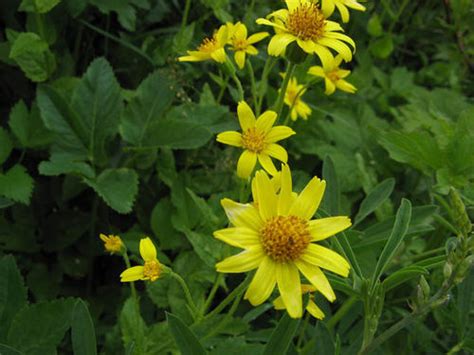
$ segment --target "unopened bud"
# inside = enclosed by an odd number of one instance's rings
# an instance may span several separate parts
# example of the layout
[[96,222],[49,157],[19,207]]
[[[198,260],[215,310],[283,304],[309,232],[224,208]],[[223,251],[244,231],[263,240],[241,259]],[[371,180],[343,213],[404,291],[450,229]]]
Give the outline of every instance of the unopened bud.
[[463,236],[467,236],[472,230],[472,224],[467,213],[466,208],[458,192],[453,188],[451,188],[449,193],[450,203],[453,209],[455,221],[456,226]]
[[419,283],[425,297],[426,298],[428,298],[430,294],[430,287],[426,280],[424,276],[422,275],[420,278],[420,283]]
[[458,246],[458,242],[457,238],[453,237],[452,237],[448,239],[445,245],[446,253],[448,255],[452,253],[457,247]]
[[452,273],[452,265],[448,262],[444,265],[443,272],[444,276],[446,279],[450,277]]

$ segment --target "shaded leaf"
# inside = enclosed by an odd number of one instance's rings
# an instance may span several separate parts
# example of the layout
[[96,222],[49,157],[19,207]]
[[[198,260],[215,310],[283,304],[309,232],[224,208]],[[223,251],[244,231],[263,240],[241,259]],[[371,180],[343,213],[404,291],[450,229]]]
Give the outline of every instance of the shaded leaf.
[[41,147],[49,144],[52,138],[52,134],[45,127],[41,119],[39,109],[37,105],[33,104],[30,113],[24,102],[21,99],[12,109],[10,113],[9,122],[10,129],[16,136],[22,147],[29,148]]
[[395,178],[389,178],[380,183],[371,190],[361,204],[358,212],[355,218],[355,225],[364,220],[367,216],[373,212],[389,197],[393,190],[395,185]]
[[272,333],[269,340],[264,349],[263,355],[286,354],[286,352],[292,342],[294,336],[299,326],[300,319],[293,319],[285,312],[278,324]]
[[14,166],[4,174],[0,174],[0,195],[1,195],[13,201],[20,202],[25,204],[29,204],[33,190],[34,181],[22,165],[18,164]]
[[184,355],[197,355],[206,354],[206,352],[199,341],[196,336],[182,320],[176,316],[170,313],[166,313],[166,315],[169,327],[172,334],[180,351]]
[[72,333],[71,331],[72,339],[72,343],[74,355],[93,355],[97,354],[97,350],[95,332],[94,326],[87,306],[82,300],[78,300],[74,307],[72,318]]

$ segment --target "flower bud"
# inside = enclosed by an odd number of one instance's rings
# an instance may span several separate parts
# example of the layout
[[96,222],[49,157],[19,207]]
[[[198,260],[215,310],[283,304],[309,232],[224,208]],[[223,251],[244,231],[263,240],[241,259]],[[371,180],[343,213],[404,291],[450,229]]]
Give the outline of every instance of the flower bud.
[[444,276],[447,280],[451,275],[453,270],[452,271],[452,266],[448,261],[444,266],[443,271]]

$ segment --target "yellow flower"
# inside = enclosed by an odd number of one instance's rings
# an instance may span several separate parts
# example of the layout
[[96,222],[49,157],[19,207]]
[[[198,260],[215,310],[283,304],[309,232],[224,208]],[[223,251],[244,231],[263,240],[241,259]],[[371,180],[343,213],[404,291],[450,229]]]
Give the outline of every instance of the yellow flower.
[[276,142],[287,138],[295,133],[292,129],[286,126],[273,126],[277,117],[276,112],[268,110],[262,114],[256,119],[252,110],[245,101],[241,101],[238,105],[237,112],[242,132],[228,131],[218,134],[217,141],[226,144],[245,149],[238,160],[237,169],[238,176],[244,179],[248,178],[254,169],[257,159],[262,167],[271,175],[275,175],[277,171],[272,161],[271,157],[275,158],[285,163],[287,162],[288,156],[286,150]]
[[256,187],[253,192],[253,200],[258,202],[257,206],[251,203],[243,204],[225,198],[221,202],[232,227],[216,231],[213,236],[226,243],[244,250],[238,254],[225,259],[216,265],[217,272],[240,273],[257,269],[244,297],[255,307],[268,299],[277,284],[286,309],[291,317],[297,318],[302,316],[302,302],[300,273],[330,301],[335,301],[335,294],[321,268],[348,277],[350,266],[344,258],[332,250],[314,243],[325,239],[349,227],[352,223],[348,217],[341,216],[311,220],[321,202],[325,188],[325,182],[315,177],[306,186],[300,194],[293,194],[290,168],[284,164],[281,173],[281,191],[277,194],[268,176],[262,171],[256,172]]
[[[312,316],[318,319],[322,320],[325,316],[322,310],[316,305],[314,301],[313,302],[314,296],[310,293],[312,293],[318,290],[312,285],[302,284],[301,287],[301,294],[303,295],[310,292],[309,300],[306,309]],[[278,296],[273,302],[275,309],[280,310],[286,309],[286,307],[281,296]]]
[[100,239],[104,242],[104,246],[105,250],[111,254],[120,254],[124,245],[120,237],[118,236],[113,235],[105,236],[107,235],[101,233],[100,235]]
[[228,29],[224,24],[215,32],[211,38],[205,38],[195,51],[187,51],[188,56],[182,56],[177,59],[180,61],[190,61],[192,62],[209,60],[211,59],[217,62],[222,63],[226,62],[226,53],[224,47],[228,41]]
[[345,23],[349,21],[350,16],[348,8],[351,8],[355,10],[361,11],[365,11],[366,9],[364,6],[355,0],[322,0],[321,9],[323,13],[326,18],[330,16],[334,11],[336,6],[340,14],[343,22]]
[[162,272],[162,266],[159,262],[157,258],[157,252],[155,247],[149,236],[140,240],[139,250],[140,254],[144,261],[144,265],[131,267],[122,272],[120,276],[121,278],[121,282],[128,282],[140,280],[147,280],[154,281],[159,278]]
[[342,56],[337,56],[333,62],[329,64],[323,64],[323,66],[313,66],[309,68],[308,73],[309,74],[323,78],[324,78],[325,82],[325,94],[330,95],[334,93],[337,88],[343,91],[350,93],[355,93],[358,89],[344,79],[352,72],[349,70],[340,69],[339,67],[342,61]]
[[272,13],[267,17],[274,21],[261,18],[257,19],[258,24],[274,26],[276,33],[270,41],[268,47],[268,52],[270,55],[277,56],[281,55],[289,44],[296,41],[299,47],[305,52],[310,54],[314,53],[319,56],[323,63],[329,63],[333,60],[333,56],[328,47],[341,54],[346,61],[352,60],[352,52],[349,46],[345,42],[349,43],[355,50],[355,43],[350,37],[337,31],[343,31],[342,27],[337,23],[326,19],[319,7],[313,1],[307,0],[285,0],[287,5],[288,9],[281,9]]
[[253,55],[258,55],[258,50],[252,45],[269,36],[269,32],[262,32],[256,33],[247,38],[248,31],[246,26],[242,22],[238,22],[235,24],[228,23],[227,25],[229,36],[229,43],[232,47],[232,49],[235,53],[234,59],[240,69],[244,68],[245,62],[246,54]]
[[290,112],[290,117],[294,122],[298,117],[302,117],[306,121],[308,117],[312,112],[311,108],[300,98],[306,91],[303,85],[299,85],[295,77],[290,79],[285,95],[284,101],[291,111]]

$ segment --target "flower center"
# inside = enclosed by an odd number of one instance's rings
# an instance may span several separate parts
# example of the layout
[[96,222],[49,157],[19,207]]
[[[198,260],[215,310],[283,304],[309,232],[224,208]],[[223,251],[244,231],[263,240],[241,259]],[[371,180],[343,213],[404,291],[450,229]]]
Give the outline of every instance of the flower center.
[[325,18],[320,9],[313,3],[308,3],[306,4],[302,4],[292,11],[289,15],[287,21],[287,27],[290,33],[303,40],[316,40],[322,37],[324,32]]
[[291,90],[289,89],[286,94],[287,96],[287,97],[292,104],[295,105],[297,104],[298,99],[297,94],[299,93],[295,90]]
[[256,129],[255,127],[252,127],[243,132],[242,137],[242,144],[244,148],[252,152],[258,153],[262,151],[265,147],[265,133]]
[[338,74],[337,75],[337,71],[332,71],[327,74],[327,76],[332,82],[336,82],[340,80],[340,78]]
[[197,50],[201,52],[211,53],[212,52],[216,49],[218,43],[217,42],[217,38],[215,33],[212,38],[205,38],[202,42],[198,47]]
[[305,251],[311,240],[311,236],[308,229],[308,222],[300,217],[294,216],[277,216],[268,220],[260,232],[263,248],[267,255],[277,262],[285,262],[294,260],[300,257],[303,252]]
[[144,265],[143,274],[145,278],[150,279],[150,281],[154,281],[159,278],[161,272],[161,268],[159,262],[156,260],[152,260],[150,261],[146,261]]
[[111,236],[105,241],[104,246],[106,250],[112,253],[117,253],[121,251],[122,246],[122,242],[120,238],[115,236]]
[[247,41],[244,39],[234,39],[232,45],[233,43],[233,47],[234,51],[239,51],[247,49],[248,45]]

